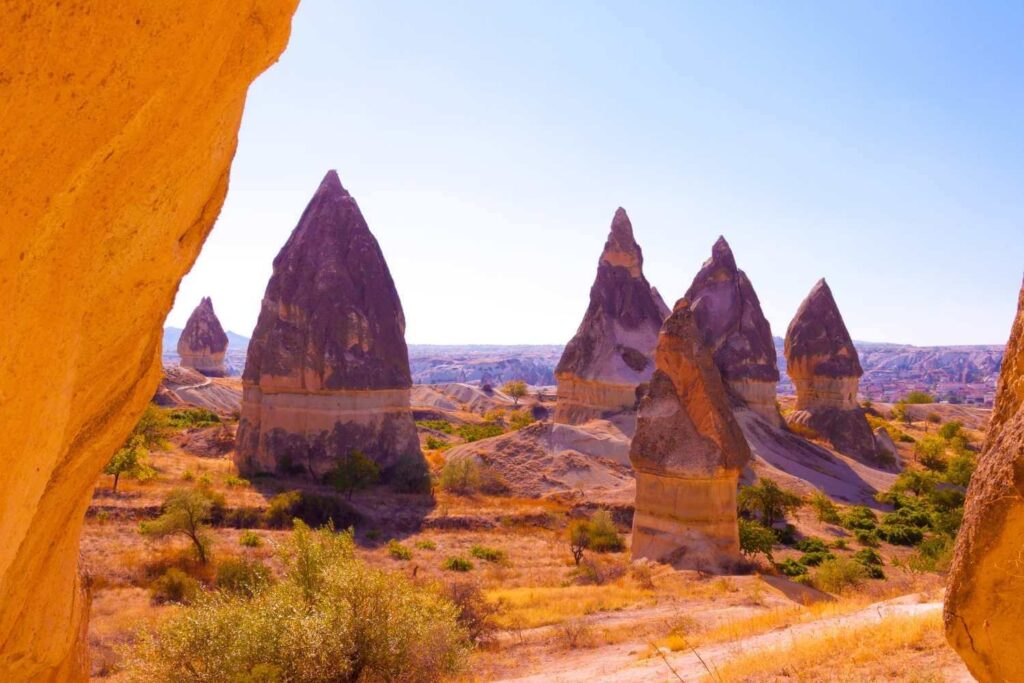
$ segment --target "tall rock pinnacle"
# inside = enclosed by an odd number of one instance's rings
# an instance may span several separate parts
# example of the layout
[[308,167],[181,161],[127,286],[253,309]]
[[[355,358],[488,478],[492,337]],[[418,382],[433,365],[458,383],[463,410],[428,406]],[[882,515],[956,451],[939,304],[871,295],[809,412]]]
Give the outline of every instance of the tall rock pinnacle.
[[712,249],[712,257],[704,263],[685,296],[690,302],[696,324],[711,351],[728,389],[734,397],[775,424],[782,424],[776,405],[776,388],[779,378],[776,353],[769,323],[762,312],[758,298],[746,274],[737,268],[733,254],[724,237],[719,237]]
[[210,297],[204,297],[191,314],[177,342],[177,351],[181,359],[181,366],[192,368],[208,376],[219,377],[225,375],[224,358],[228,343],[228,338],[215,314]]
[[787,371],[793,381],[797,393],[796,410],[788,416],[789,422],[804,425],[830,441],[835,448],[841,452],[863,458],[874,458],[877,453],[874,437],[863,411],[856,402],[859,380],[863,373],[857,352],[827,283],[822,279],[817,282],[798,310],[787,331],[784,348],[787,361]]
[[967,492],[962,525],[958,534],[948,580],[944,612],[945,629],[948,640],[964,660],[974,677],[981,682],[1024,680],[1024,660],[1019,656],[1020,626],[1024,619],[1024,574],[1021,570],[1022,540],[1024,536],[1024,373],[1024,290],[1023,286],[1018,301],[1018,311],[1005,352],[993,411],[984,447]]
[[685,299],[680,301],[660,331],[655,358],[656,370],[639,405],[636,432],[631,445],[630,457],[637,479],[632,549],[633,557],[669,561],[680,568],[726,569],[740,559],[736,502],[737,481],[742,468],[750,459],[750,449],[733,413],[720,372],[696,324],[694,313]]
[[599,261],[597,275],[590,292],[590,303],[576,334],[566,347],[555,371],[558,387],[555,421],[573,424],[631,408],[635,405],[635,387],[649,378],[653,370],[651,356],[662,321],[662,315],[642,271],[643,260],[642,251],[634,239],[631,223],[624,210],[620,207],[615,213],[610,232]]
[[317,479],[330,469],[337,458],[357,449],[374,459],[386,473],[404,460],[423,462],[410,409],[409,391],[411,384],[403,309],[385,260],[356,203],[333,170],[326,175],[274,263],[273,273],[265,292],[261,312],[250,343],[243,379],[243,401],[237,452],[239,467],[249,472],[301,469]]
[[660,313],[661,313],[663,320],[668,318],[671,313],[671,310],[664,300],[657,288],[652,286],[652,296],[654,299]]

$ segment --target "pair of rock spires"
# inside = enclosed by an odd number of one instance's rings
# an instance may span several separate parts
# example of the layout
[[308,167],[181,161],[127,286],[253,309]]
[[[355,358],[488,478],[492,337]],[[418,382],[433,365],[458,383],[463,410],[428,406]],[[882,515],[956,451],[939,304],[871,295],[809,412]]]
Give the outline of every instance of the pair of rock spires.
[[205,296],[191,314],[177,342],[177,350],[182,366],[194,369],[207,376],[220,377],[225,375],[224,359],[228,344],[228,339],[214,311],[211,299]]
[[326,175],[276,259],[249,347],[243,378],[243,396],[235,459],[242,472],[300,472],[319,480],[341,457],[356,449],[375,460],[386,476],[400,468],[426,472],[410,407],[411,380],[403,310],[387,264],[356,203],[332,169]]

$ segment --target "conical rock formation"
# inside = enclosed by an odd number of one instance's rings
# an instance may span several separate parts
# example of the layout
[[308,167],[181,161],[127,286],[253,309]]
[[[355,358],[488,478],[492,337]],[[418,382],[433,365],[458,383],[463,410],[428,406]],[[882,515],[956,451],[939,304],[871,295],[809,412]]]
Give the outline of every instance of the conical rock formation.
[[215,314],[210,297],[204,297],[191,314],[177,343],[177,350],[180,357],[182,366],[194,369],[208,376],[219,377],[225,375],[224,358],[228,343],[228,338]]
[[813,288],[798,310],[787,331],[784,350],[787,362],[787,370],[797,391],[796,410],[788,416],[788,421],[808,427],[829,441],[839,452],[863,458],[874,458],[876,454],[873,434],[863,411],[856,401],[860,377],[863,373],[856,350],[827,283],[822,278]]
[[668,318],[671,314],[671,310],[664,300],[657,288],[652,286],[652,296],[661,315],[663,320]]
[[636,400],[636,386],[650,378],[653,368],[651,357],[663,318],[642,270],[643,258],[641,249],[634,239],[631,224],[624,210],[620,207],[615,213],[610,233],[599,261],[597,275],[590,293],[590,304],[576,334],[566,347],[555,371],[558,389],[554,421],[574,425],[594,418],[634,408]]
[[636,432],[631,445],[630,459],[636,474],[637,488],[633,528],[632,557],[668,561],[679,567],[713,570],[727,569],[740,559],[737,521],[736,492],[739,473],[750,458],[749,446],[734,416],[721,375],[697,327],[693,311],[685,299],[679,302],[661,330],[655,355],[656,370],[639,405]]
[[342,186],[335,171],[328,172],[277,258],[249,347],[243,379],[243,399],[236,460],[245,472],[298,470],[318,479],[330,469],[338,457],[356,449],[373,458],[386,473],[404,460],[423,462],[410,407],[411,380],[401,304],[386,262],[354,199]]
[[974,677],[980,682],[1024,680],[1024,660],[1020,656],[1021,625],[1024,621],[1024,434],[1024,291],[1022,287],[1018,305],[1018,312],[1004,356],[992,417],[983,451],[967,492],[962,525],[958,534],[947,586],[944,617],[947,639],[964,660]]
[[690,302],[694,317],[706,344],[710,346],[714,359],[731,394],[738,400],[777,425],[782,425],[776,405],[776,389],[779,377],[775,347],[769,324],[762,311],[759,300],[746,274],[737,268],[733,253],[723,236],[713,246],[711,258],[704,263],[685,296]]

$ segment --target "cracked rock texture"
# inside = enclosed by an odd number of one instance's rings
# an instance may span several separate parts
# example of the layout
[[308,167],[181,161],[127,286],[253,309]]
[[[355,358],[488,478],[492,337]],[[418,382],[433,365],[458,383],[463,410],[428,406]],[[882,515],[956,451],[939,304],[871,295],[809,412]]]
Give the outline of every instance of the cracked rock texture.
[[734,415],[720,372],[696,324],[693,312],[685,298],[678,303],[660,332],[655,357],[656,369],[638,408],[636,432],[631,445],[630,458],[637,480],[631,556],[669,562],[677,567],[710,570],[727,570],[740,560],[736,502],[737,481],[741,470],[751,459],[750,449]]
[[1024,681],[1024,659],[1020,654],[1024,620],[1024,290],[1022,286],[1017,314],[1005,353],[992,416],[984,447],[967,493],[963,523],[958,534],[947,585],[944,616],[947,639],[961,656],[976,679],[983,682]]
[[236,461],[243,472],[301,472],[318,480],[334,466],[338,457],[356,449],[373,458],[385,473],[404,459],[413,459],[421,468],[424,463],[410,407],[411,377],[405,336],[405,320],[399,297],[382,252],[355,202],[333,170],[327,173],[276,260],[249,347],[243,379],[243,396]]
[[597,275],[591,289],[589,306],[575,335],[566,347],[555,371],[558,388],[554,422],[574,424],[632,409],[635,405],[637,385],[649,379],[653,371],[652,354],[663,319],[663,314],[642,271],[643,261],[642,251],[634,238],[631,224],[624,209],[618,208],[614,216],[610,232],[599,261]]
[[84,639],[89,600],[77,566],[82,521],[99,472],[129,432],[159,383],[161,327],[182,276],[191,266],[220,209],[225,194],[246,93],[254,78],[276,60],[286,44],[296,0],[237,0],[233,2],[123,0],[104,4],[18,0],[0,4],[0,263],[0,448],[4,461],[0,485],[0,681],[84,681],[89,673]]

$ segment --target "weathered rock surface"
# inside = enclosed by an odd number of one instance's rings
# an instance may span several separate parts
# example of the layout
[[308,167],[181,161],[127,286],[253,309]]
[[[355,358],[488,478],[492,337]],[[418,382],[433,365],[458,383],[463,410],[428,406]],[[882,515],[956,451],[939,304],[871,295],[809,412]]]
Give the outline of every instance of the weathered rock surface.
[[671,310],[664,300],[657,288],[652,286],[652,296],[654,299],[663,320],[667,318],[671,314]]
[[947,639],[964,660],[974,677],[981,683],[1024,680],[1024,660],[1020,655],[1021,625],[1024,621],[1024,430],[1024,291],[1022,287],[1017,315],[1006,350],[991,421],[982,454],[968,490],[962,526],[958,534],[947,586],[944,617]]
[[882,427],[878,427],[873,431],[876,455],[883,456],[886,454],[895,458],[898,453],[897,447],[886,429]]
[[213,309],[212,300],[205,296],[191,314],[177,343],[177,349],[182,366],[194,369],[207,376],[220,377],[225,375],[224,358],[228,345],[228,339]]
[[636,400],[636,386],[650,378],[653,369],[652,354],[663,318],[642,270],[643,254],[634,238],[631,224],[625,211],[619,207],[614,216],[610,233],[599,261],[597,275],[590,293],[590,303],[576,334],[566,347],[555,370],[558,392],[554,420],[561,423],[576,424],[624,410],[632,410]]
[[784,347],[788,373],[796,387],[797,397],[795,409],[787,418],[791,424],[799,424],[811,429],[827,440],[842,453],[863,458],[873,458],[875,454],[874,438],[863,411],[857,403],[858,383],[863,372],[853,343],[827,283],[822,278],[813,288],[798,310],[787,331]]
[[0,681],[84,681],[89,674],[83,641],[89,602],[77,575],[81,526],[97,475],[132,427],[159,383],[161,327],[182,276],[191,266],[221,207],[248,85],[284,50],[296,0],[166,3],[132,0],[96,5],[21,0],[0,7],[0,237],[0,450],[5,455],[0,481]]
[[779,377],[775,347],[769,324],[763,313],[757,296],[746,274],[737,268],[733,253],[723,236],[713,246],[711,258],[704,263],[685,296],[690,302],[696,323],[711,351],[728,390],[734,398],[775,424],[781,424],[776,402],[776,389]]
[[731,407],[721,375],[697,327],[693,311],[685,299],[679,302],[661,330],[655,355],[656,370],[640,403],[630,456],[637,482],[632,548],[632,557],[668,561],[679,567],[725,570],[740,559],[735,492],[740,472],[750,459],[750,450]]
[[243,379],[243,398],[236,459],[243,472],[302,471],[317,479],[329,471],[339,457],[357,449],[374,459],[386,473],[404,459],[423,461],[410,407],[411,381],[403,310],[387,264],[354,199],[343,187],[335,171],[328,172],[277,258],[264,296],[261,312],[250,342]]

